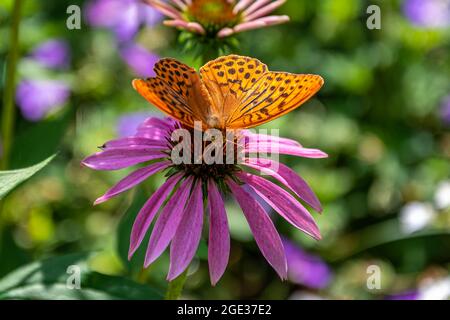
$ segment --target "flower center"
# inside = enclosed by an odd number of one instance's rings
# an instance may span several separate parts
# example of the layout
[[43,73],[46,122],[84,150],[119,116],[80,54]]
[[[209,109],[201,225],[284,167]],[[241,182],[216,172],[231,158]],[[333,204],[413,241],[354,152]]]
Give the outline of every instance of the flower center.
[[186,177],[191,175],[202,180],[203,181],[207,181],[212,178],[217,182],[220,181],[224,181],[228,177],[233,177],[235,172],[240,171],[236,165],[220,164],[213,164],[209,165],[205,164],[193,164],[189,165],[181,165],[177,167],[178,171],[182,170],[185,174]]
[[190,20],[199,22],[203,27],[209,31],[217,31],[224,27],[228,26],[233,25],[237,22],[239,16],[233,13],[234,4],[226,0],[192,0],[192,3],[188,10],[188,15]]
[[[177,164],[173,166],[176,172],[182,171],[187,176],[194,176],[204,181],[206,181],[211,178],[218,182],[225,180],[228,177],[234,176],[235,172],[240,171],[238,165],[243,157],[242,152],[242,148],[238,148],[238,142],[241,135],[237,132],[223,132],[215,137],[209,135],[204,132],[196,131],[191,128],[187,128],[182,126],[179,130],[184,130],[185,134],[182,138],[172,142],[172,147],[177,150],[171,154],[172,161]],[[221,133],[217,129],[215,133]]]

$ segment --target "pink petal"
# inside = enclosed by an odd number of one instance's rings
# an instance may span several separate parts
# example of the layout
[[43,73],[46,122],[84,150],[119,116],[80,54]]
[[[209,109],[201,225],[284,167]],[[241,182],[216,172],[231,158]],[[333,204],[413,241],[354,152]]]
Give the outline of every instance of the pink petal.
[[246,17],[247,20],[251,20],[259,18],[265,16],[279,7],[283,4],[284,4],[286,0],[277,0],[253,12],[249,13],[248,14]]
[[171,119],[163,118],[163,119],[155,117],[149,117],[151,118],[147,118],[141,125],[141,126],[152,127],[161,129],[166,130],[168,131],[173,129],[174,125],[173,126],[173,122]]
[[163,14],[169,17],[174,19],[181,18],[182,16],[180,12],[173,7],[159,0],[145,0],[143,1],[147,3]]
[[244,11],[244,16],[246,16],[254,12],[260,8],[265,5],[272,0],[256,0],[255,2]]
[[263,255],[269,263],[276,271],[282,279],[287,279],[287,264],[283,245],[280,237],[273,223],[267,214],[258,202],[253,198],[240,186],[230,179],[228,179],[227,183],[240,206],[249,224],[251,230],[254,236],[255,240]]
[[233,34],[234,32],[234,30],[232,28],[226,27],[222,29],[217,33],[217,35],[220,39],[221,38],[227,37]]
[[143,168],[141,168],[133,172],[121,180],[114,186],[110,189],[102,196],[97,199],[93,204],[96,205],[106,201],[115,196],[129,189],[145,180],[149,177],[157,172],[162,170],[168,167],[172,163],[169,161],[164,161],[162,162],[157,162],[149,165]]
[[235,32],[236,33],[245,31],[250,30],[261,28],[266,26],[266,24],[262,21],[248,21],[250,22],[245,22],[237,24],[233,29]]
[[188,31],[195,32],[201,34],[205,34],[205,30],[204,29],[199,23],[193,22],[188,22],[180,19],[177,19],[173,20],[165,20],[163,23],[167,26],[175,27],[188,30]]
[[245,159],[244,165],[260,171],[263,173],[270,175],[282,183],[296,193],[298,197],[304,201],[317,211],[322,213],[322,207],[319,200],[308,185],[295,171],[283,164],[270,159],[256,158]]
[[167,155],[162,152],[161,148],[156,149],[151,147],[133,146],[134,147],[120,148],[109,148],[103,151],[94,154],[86,158],[82,162],[82,164],[90,168],[97,170],[117,170],[132,166],[140,163],[156,159],[167,157]]
[[186,21],[183,19],[175,19],[173,20],[167,20],[163,21],[163,24],[167,26],[179,28],[189,30],[188,23],[188,21]]
[[166,129],[162,129],[151,126],[152,127],[144,126],[139,126],[136,131],[136,136],[154,140],[167,141],[170,139],[170,135]]
[[226,212],[223,200],[217,187],[214,181],[210,180],[208,183],[208,203],[210,218],[209,243],[208,244],[208,258],[210,278],[213,286],[217,283],[222,276],[228,263],[230,248],[230,237]]
[[233,9],[233,13],[237,14],[239,12],[248,7],[254,0],[240,0],[235,6]]
[[127,137],[108,141],[104,145],[105,148],[131,147],[136,146],[144,146],[156,148],[164,148],[169,149],[167,143],[163,141],[145,138],[143,137],[132,136],[134,137]]
[[181,221],[171,244],[170,257],[170,263],[169,272],[167,278],[170,281],[180,275],[188,266],[195,254],[200,240],[203,222],[203,208],[202,185],[201,181],[197,181],[195,185],[182,217]]
[[253,188],[258,195],[260,196],[278,212],[285,219],[299,229],[316,239],[321,239],[320,232],[314,220],[308,211],[290,194],[275,184],[261,177],[242,172],[237,174],[239,178]]
[[206,32],[202,25],[196,22],[189,22],[188,24],[188,28],[193,31],[203,35],[203,34],[207,33]]
[[234,27],[234,30],[236,33],[260,28],[284,23],[289,21],[289,17],[285,15],[281,16],[271,16],[260,18],[258,19],[245,22],[239,24]]
[[170,139],[170,133],[174,128],[174,123],[165,119],[161,119],[152,117],[147,119],[142,123],[138,126],[136,136],[157,140],[164,140],[166,141]]
[[149,227],[151,222],[170,192],[171,192],[180,179],[181,174],[176,174],[168,179],[149,199],[144,205],[138,214],[134,222],[131,233],[130,240],[130,245],[128,257],[130,259],[139,246],[143,239]]
[[146,267],[156,260],[166,248],[172,239],[179,225],[192,186],[193,178],[191,177],[185,180],[167,203],[157,220],[151,234],[145,258],[144,266]]
[[275,153],[282,154],[291,155],[309,158],[325,158],[329,156],[322,151],[317,149],[310,149],[297,146],[273,143],[268,143],[264,142],[262,143],[250,143],[246,145],[244,151],[248,153]]
[[186,10],[187,8],[187,6],[185,2],[181,0],[172,0],[172,1],[176,6],[182,10]]
[[273,16],[268,16],[256,19],[252,21],[260,21],[264,22],[266,26],[271,26],[288,22],[290,20],[289,16],[285,15],[271,15]]
[[299,142],[296,141],[291,139],[265,134],[258,134],[250,133],[250,131],[246,130],[243,132],[244,136],[245,134],[244,139],[247,144],[250,143],[271,143],[284,144],[293,146],[302,147]]

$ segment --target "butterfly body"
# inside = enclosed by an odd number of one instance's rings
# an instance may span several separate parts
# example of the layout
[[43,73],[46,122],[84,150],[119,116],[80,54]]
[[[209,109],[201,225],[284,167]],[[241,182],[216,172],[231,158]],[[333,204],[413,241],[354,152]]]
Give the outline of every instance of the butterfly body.
[[220,119],[218,115],[209,115],[207,118],[206,123],[208,128],[221,129],[223,129],[223,124],[222,124]]
[[203,129],[214,128],[222,130],[251,128],[279,117],[293,110],[301,105],[314,95],[323,86],[323,79],[317,75],[294,74],[282,72],[270,72],[265,64],[256,59],[244,56],[230,55],[211,61],[202,67],[198,73],[192,68],[174,59],[167,58],[159,61],[155,66],[156,77],[145,79],[133,79],[133,86],[145,99],[154,104],[157,108],[190,127],[194,127],[194,121],[201,121]]

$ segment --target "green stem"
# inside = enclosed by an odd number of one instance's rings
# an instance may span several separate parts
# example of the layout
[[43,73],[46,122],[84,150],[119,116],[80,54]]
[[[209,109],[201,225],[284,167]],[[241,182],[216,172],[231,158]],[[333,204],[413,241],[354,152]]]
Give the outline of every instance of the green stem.
[[170,282],[169,283],[168,288],[166,292],[165,300],[177,300],[181,295],[185,282],[187,278],[187,275],[188,267],[182,274]]
[[201,61],[203,66],[204,65],[210,61],[216,59],[218,56],[218,51],[216,48],[210,47],[209,48],[204,50],[201,56]]
[[[187,269],[179,276],[175,279],[173,281],[169,282],[168,288],[166,292],[165,300],[176,300],[180,297],[185,283],[187,278],[187,273],[189,268],[185,268]],[[208,199],[207,196],[207,192],[203,191],[203,208],[206,208]],[[205,189],[205,185],[203,185],[202,188]]]
[[9,160],[12,143],[15,119],[15,112],[16,112],[13,98],[15,90],[15,82],[16,68],[19,50],[19,31],[21,14],[21,10],[23,2],[22,0],[15,0],[12,13],[11,20],[10,43],[10,47],[6,65],[6,81],[3,100],[2,125],[2,129],[1,131],[2,135],[3,153],[0,165],[1,169],[7,169],[9,164]]

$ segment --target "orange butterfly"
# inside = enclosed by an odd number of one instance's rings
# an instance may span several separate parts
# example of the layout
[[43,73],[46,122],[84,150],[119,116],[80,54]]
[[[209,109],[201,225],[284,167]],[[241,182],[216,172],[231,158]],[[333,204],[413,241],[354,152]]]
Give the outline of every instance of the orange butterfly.
[[192,68],[174,59],[168,58],[158,61],[154,68],[157,77],[145,79],[135,79],[132,83],[134,88],[146,99],[162,111],[190,127],[194,127],[194,121],[201,121],[204,128],[231,129],[240,129],[254,127],[275,119],[293,110],[301,105],[314,95],[322,86],[324,82],[321,76],[309,74],[294,74],[282,72],[270,72],[265,64],[256,59],[248,57],[235,55],[229,55],[209,62],[201,68],[199,74]]

